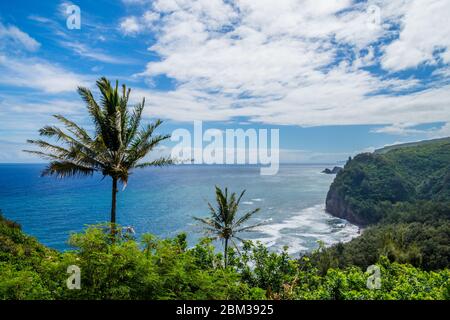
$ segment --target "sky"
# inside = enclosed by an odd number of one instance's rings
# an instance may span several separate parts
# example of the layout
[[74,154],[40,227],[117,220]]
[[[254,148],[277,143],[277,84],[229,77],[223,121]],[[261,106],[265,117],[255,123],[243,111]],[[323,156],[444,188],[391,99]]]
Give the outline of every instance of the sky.
[[[369,1],[331,0],[203,0],[33,1],[0,1],[0,162],[37,162],[41,161],[21,151],[28,148],[25,140],[37,138],[37,130],[47,124],[56,124],[52,114],[61,114],[92,130],[83,103],[75,91],[78,86],[90,87],[95,93],[95,81],[102,75],[132,87],[131,99],[134,104],[146,97],[145,121],[160,118],[164,120],[160,133],[169,133],[178,128],[193,129],[193,120],[202,120],[205,128],[280,129],[280,156],[282,162],[322,163],[341,161],[354,154],[397,143],[450,136],[450,1],[446,0],[378,0]],[[68,29],[66,8],[76,4],[80,9],[80,29]],[[163,153],[174,144],[169,142],[158,151]]]

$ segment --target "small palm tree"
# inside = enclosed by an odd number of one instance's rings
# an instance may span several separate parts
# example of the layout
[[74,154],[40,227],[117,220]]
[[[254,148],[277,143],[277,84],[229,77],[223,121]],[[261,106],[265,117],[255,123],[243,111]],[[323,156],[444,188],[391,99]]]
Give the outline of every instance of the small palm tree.
[[237,234],[244,231],[251,231],[262,224],[262,223],[249,226],[244,226],[242,225],[261,209],[259,208],[255,209],[246,213],[239,218],[237,215],[239,204],[245,192],[245,189],[237,199],[234,192],[229,197],[227,187],[224,192],[216,185],[216,196],[217,208],[215,208],[208,202],[211,218],[202,218],[194,217],[194,219],[200,221],[205,227],[205,234],[210,235],[210,239],[215,240],[221,239],[224,243],[224,263],[226,268],[228,261],[227,257],[229,241],[231,241],[238,251],[239,250],[234,238],[243,241]]
[[128,107],[129,94],[131,90],[122,85],[122,89],[119,93],[118,82],[112,87],[110,81],[103,77],[96,82],[101,95],[99,104],[94,98],[90,90],[82,87],[78,87],[78,92],[86,104],[89,115],[95,127],[95,132],[93,136],[80,126],[61,115],[53,116],[64,125],[65,129],[54,126],[44,126],[39,132],[41,136],[55,139],[60,144],[53,144],[44,140],[28,140],[28,142],[39,147],[42,151],[28,150],[23,151],[39,155],[43,158],[51,161],[43,172],[41,176],[54,175],[60,178],[75,176],[89,176],[98,171],[104,176],[112,177],[111,231],[113,232],[116,221],[116,195],[118,191],[117,185],[120,181],[125,187],[132,169],[153,166],[160,166],[172,163],[171,159],[163,157],[153,161],[140,163],[138,162],[151,151],[162,141],[169,138],[169,135],[154,135],[155,129],[163,123],[160,119],[140,129],[142,112],[144,108],[145,100],[135,106],[131,113]]

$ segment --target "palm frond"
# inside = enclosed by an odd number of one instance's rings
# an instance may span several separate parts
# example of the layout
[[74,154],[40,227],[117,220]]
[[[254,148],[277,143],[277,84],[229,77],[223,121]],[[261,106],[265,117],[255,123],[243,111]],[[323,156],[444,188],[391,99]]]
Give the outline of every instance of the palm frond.
[[29,150],[21,150],[24,152],[37,155],[41,158],[47,160],[59,160],[60,158],[52,154],[41,152],[43,151]]
[[43,173],[45,175],[56,175],[63,177],[91,174],[95,171],[99,171],[104,175],[110,176],[126,185],[130,172],[134,168],[141,168],[149,166],[162,166],[174,163],[170,158],[163,157],[150,162],[138,163],[163,140],[169,139],[170,135],[154,135],[155,129],[161,125],[162,121],[158,120],[139,130],[145,100],[134,107],[131,115],[128,110],[128,103],[131,90],[124,85],[119,89],[119,84],[116,80],[114,88],[106,77],[102,77],[96,83],[101,98],[97,102],[90,89],[83,87],[78,87],[78,93],[86,104],[88,112],[96,129],[92,136],[83,128],[74,122],[59,114],[53,116],[65,126],[44,126],[39,132],[41,136],[54,139],[56,143],[49,142],[44,139],[27,141],[42,150],[23,150],[48,160],[52,161]]
[[[92,157],[97,151],[92,150],[90,146],[83,143],[68,134],[61,129],[55,126],[45,126],[39,130],[40,136],[54,137],[57,141],[61,141],[66,144],[70,147],[75,147],[81,150],[86,154]],[[29,140],[32,141],[34,140]]]
[[254,229],[263,225],[265,225],[265,223],[264,221],[253,225],[244,227],[238,229],[237,228],[235,232],[237,233],[244,232],[244,231],[247,232],[255,231]]
[[240,202],[246,191],[245,188],[241,193],[236,202],[236,206],[239,206]]
[[88,112],[95,126],[97,135],[104,135],[107,131],[107,127],[105,117],[102,112],[100,107],[95,100],[92,93],[88,88],[82,87],[78,87],[78,92],[81,97],[86,103]]
[[46,168],[42,173],[42,176],[56,175],[57,177],[62,178],[76,176],[91,176],[95,171],[91,168],[86,167],[66,161],[52,161]]
[[155,160],[148,162],[141,163],[134,166],[136,168],[155,167],[153,166],[159,167],[173,164],[173,163],[172,159],[163,157],[162,157]]
[[87,144],[92,143],[92,139],[86,131],[86,130],[82,128],[72,121],[69,120],[63,116],[58,114],[54,115],[54,117],[63,123],[66,127],[69,132],[70,132],[85,143]]
[[234,223],[234,227],[238,227],[239,226],[243,223],[247,221],[249,219],[256,213],[260,211],[260,208],[257,208],[251,211],[246,213]]
[[103,166],[103,164],[100,160],[95,157],[95,153],[91,150],[80,143],[77,143],[77,141],[65,140],[70,141],[68,149],[60,146],[55,145],[43,140],[27,140],[28,143],[36,145],[42,149],[51,152],[49,153],[42,153],[36,152],[32,150],[24,150],[25,152],[32,153],[42,156],[45,160],[50,158],[65,161],[70,161],[84,166],[88,166],[94,168],[99,168]]
[[228,213],[228,202],[227,198],[228,192],[227,188],[225,188],[225,196],[221,189],[217,186],[216,187],[216,201],[218,205],[218,211],[221,217],[222,221],[226,222],[227,221]]
[[[144,137],[145,140],[140,141],[139,144],[135,145],[128,149],[124,161],[129,167],[138,167],[138,161],[145,157],[151,151],[159,144],[170,137],[169,135],[159,135],[152,137]],[[169,157],[163,157],[157,160],[160,160],[151,165],[158,166],[173,164],[175,162]]]
[[244,214],[243,216],[236,220],[238,210],[238,206],[246,190],[242,191],[237,199],[236,197],[236,193],[232,193],[229,195],[227,187],[223,190],[217,186],[215,188],[217,207],[216,209],[212,204],[208,202],[208,206],[210,214],[210,218],[193,218],[196,220],[202,222],[205,226],[205,232],[217,234],[219,238],[230,240],[234,242],[233,237],[234,239],[243,240],[237,236],[237,234],[244,231],[250,231],[264,223],[260,223],[255,225],[239,227],[244,223],[248,221],[254,214],[261,210],[258,208]]
[[221,230],[223,227],[221,224],[214,220],[206,218],[193,217],[194,219],[214,229],[216,232]]
[[240,256],[241,254],[241,252],[239,247],[236,242],[235,242],[233,238],[230,239],[233,245],[237,251]]
[[143,109],[144,109],[145,102],[145,98],[144,98],[141,104],[138,104],[134,107],[133,112],[129,120],[129,124],[127,129],[126,132],[125,144],[128,146],[130,142],[134,139],[140,124]]
[[211,215],[214,220],[218,222],[223,222],[222,219],[221,215],[220,215],[212,205],[212,204],[208,202],[208,204],[207,204],[209,208],[210,212]]
[[147,126],[136,133],[134,138],[131,142],[130,149],[137,149],[143,143],[147,142],[149,138],[153,135],[154,130],[159,127],[162,123],[162,120],[158,119],[153,123],[148,125]]
[[[47,150],[54,153],[54,155],[60,157],[65,155],[69,155],[70,151],[60,146],[52,144],[46,141],[40,139],[36,140],[32,140],[31,139],[27,140],[27,144],[28,143],[36,145],[42,149]],[[27,150],[26,152],[32,152]]]
[[116,135],[117,145],[118,148],[123,147],[123,137],[122,133],[124,128],[123,129],[123,125],[122,121],[123,117],[124,116],[120,110],[116,110],[115,115],[114,122],[114,126],[116,131]]

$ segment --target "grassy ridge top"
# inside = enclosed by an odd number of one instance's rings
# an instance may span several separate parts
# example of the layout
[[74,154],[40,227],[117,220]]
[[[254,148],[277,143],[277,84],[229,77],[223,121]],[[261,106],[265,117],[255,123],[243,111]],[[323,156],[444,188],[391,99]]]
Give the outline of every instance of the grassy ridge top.
[[411,147],[428,145],[428,144],[432,145],[445,144],[450,142],[450,137],[445,137],[447,138],[441,138],[429,140],[426,140],[414,142],[405,143],[388,146],[378,149],[377,149],[373,152],[379,154],[384,154],[392,150]]
[[[390,149],[380,154],[380,153],[374,155],[379,155],[389,161],[391,166],[396,170],[401,177],[415,185],[415,190],[418,196],[424,198],[442,198],[449,199],[450,195],[448,192],[450,188],[449,180],[450,166],[450,138],[426,141],[414,145],[401,145]],[[438,187],[431,185],[436,183],[440,186]]]

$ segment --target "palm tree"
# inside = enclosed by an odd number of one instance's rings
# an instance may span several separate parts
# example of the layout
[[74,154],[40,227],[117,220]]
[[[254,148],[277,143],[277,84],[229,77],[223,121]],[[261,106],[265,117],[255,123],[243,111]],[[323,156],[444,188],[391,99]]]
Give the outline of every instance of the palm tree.
[[205,234],[210,235],[210,239],[215,240],[221,239],[224,243],[224,263],[226,268],[229,260],[227,259],[229,240],[230,240],[237,250],[239,250],[234,238],[243,241],[237,234],[244,231],[251,231],[262,224],[262,223],[249,226],[244,226],[242,225],[261,209],[257,208],[244,214],[239,219],[237,215],[239,204],[245,192],[245,190],[241,192],[240,196],[236,199],[236,193],[232,193],[229,197],[227,187],[224,192],[216,185],[216,196],[217,208],[215,208],[208,202],[211,217],[207,218],[202,218],[194,217],[194,219],[200,221],[205,227]]
[[78,92],[86,104],[89,115],[95,127],[95,131],[93,136],[80,126],[61,115],[53,115],[56,119],[64,125],[64,129],[54,126],[46,126],[39,130],[41,136],[55,139],[58,144],[53,144],[43,139],[26,141],[39,147],[42,151],[28,150],[23,151],[35,154],[50,161],[49,165],[42,171],[42,176],[53,175],[62,178],[77,176],[91,176],[95,172],[99,172],[104,176],[112,177],[111,232],[113,232],[116,221],[116,197],[118,190],[118,182],[126,186],[132,169],[171,164],[173,160],[164,157],[148,162],[139,163],[139,161],[151,151],[162,141],[168,139],[171,135],[154,135],[155,129],[161,125],[162,121],[158,119],[153,123],[141,128],[140,124],[145,102],[145,98],[130,111],[128,105],[130,91],[124,84],[119,93],[118,80],[113,88],[110,81],[103,77],[96,82],[101,95],[99,102],[95,100],[91,91],[83,87],[78,87]]

